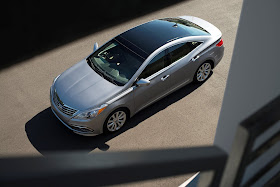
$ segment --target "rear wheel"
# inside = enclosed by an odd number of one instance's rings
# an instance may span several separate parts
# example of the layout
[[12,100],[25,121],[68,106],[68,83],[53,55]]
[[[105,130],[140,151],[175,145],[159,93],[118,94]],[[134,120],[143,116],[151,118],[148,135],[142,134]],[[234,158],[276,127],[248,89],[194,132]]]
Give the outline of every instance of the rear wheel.
[[195,74],[194,78],[195,82],[203,82],[207,80],[208,79],[212,69],[211,64],[208,62],[204,62],[198,69]]
[[111,133],[117,131],[124,125],[126,121],[128,116],[126,110],[122,109],[118,109],[118,110],[113,111],[107,118],[105,122],[103,127],[104,131],[104,133]]

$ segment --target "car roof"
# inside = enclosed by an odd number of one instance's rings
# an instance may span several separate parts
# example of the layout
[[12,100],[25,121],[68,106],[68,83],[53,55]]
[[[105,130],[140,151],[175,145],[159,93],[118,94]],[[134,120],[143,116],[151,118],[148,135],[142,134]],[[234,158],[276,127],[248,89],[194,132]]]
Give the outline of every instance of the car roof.
[[135,52],[142,57],[146,59],[151,53],[160,47],[169,42],[177,39],[190,36],[194,36],[209,35],[207,31],[192,23],[186,20],[179,18],[164,18],[166,19],[155,20],[148,22],[133,28],[119,35],[115,38],[116,40]]

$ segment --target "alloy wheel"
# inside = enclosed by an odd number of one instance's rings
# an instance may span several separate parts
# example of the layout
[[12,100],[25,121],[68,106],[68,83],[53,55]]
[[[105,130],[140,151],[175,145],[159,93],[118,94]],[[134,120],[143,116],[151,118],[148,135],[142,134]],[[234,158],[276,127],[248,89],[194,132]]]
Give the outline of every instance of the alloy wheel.
[[116,112],[112,114],[109,118],[106,126],[107,126],[108,131],[113,132],[118,130],[125,124],[126,120],[126,113],[123,111],[116,111]]
[[206,80],[210,74],[211,70],[211,64],[209,63],[205,63],[201,65],[198,70],[196,76],[198,82],[202,82]]

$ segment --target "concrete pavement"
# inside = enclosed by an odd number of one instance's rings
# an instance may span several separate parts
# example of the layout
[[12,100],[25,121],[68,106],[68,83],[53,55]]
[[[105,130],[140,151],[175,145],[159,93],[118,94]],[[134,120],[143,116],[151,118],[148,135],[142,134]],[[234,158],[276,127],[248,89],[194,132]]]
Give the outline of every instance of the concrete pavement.
[[[187,1],[161,10],[122,24],[85,37],[63,46],[54,49],[8,68],[0,71],[0,101],[1,105],[0,112],[0,156],[45,155],[49,152],[58,151],[83,151],[88,154],[100,151],[109,151],[134,150],[209,145],[213,143],[228,73],[242,4],[242,0],[225,1],[221,0],[196,0],[194,1]],[[192,84],[181,89],[163,99],[140,112],[130,120],[128,124],[117,134],[106,136],[102,135],[95,137],[82,137],[74,134],[66,129],[55,117],[51,112],[49,100],[49,89],[55,77],[92,52],[94,42],[102,44],[118,34],[130,28],[153,19],[179,16],[182,15],[192,15],[206,20],[218,27],[222,31],[225,48],[225,53],[223,58],[208,81],[199,87]],[[189,175],[133,184],[139,186],[177,186],[184,182]]]

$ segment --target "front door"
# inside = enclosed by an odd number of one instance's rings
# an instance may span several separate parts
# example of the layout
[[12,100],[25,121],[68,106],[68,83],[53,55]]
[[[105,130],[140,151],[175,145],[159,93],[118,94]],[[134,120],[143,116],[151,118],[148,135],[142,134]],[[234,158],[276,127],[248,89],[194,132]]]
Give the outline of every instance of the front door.
[[167,93],[170,86],[170,82],[169,79],[170,75],[170,71],[165,69],[170,59],[167,58],[165,54],[165,50],[153,58],[143,71],[138,78],[139,79],[144,78],[150,81],[150,85],[141,87],[136,87],[134,90],[134,95],[135,111],[137,112],[152,103],[164,96]]

